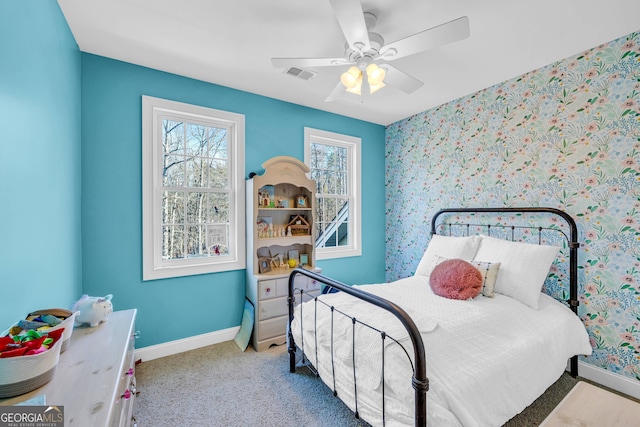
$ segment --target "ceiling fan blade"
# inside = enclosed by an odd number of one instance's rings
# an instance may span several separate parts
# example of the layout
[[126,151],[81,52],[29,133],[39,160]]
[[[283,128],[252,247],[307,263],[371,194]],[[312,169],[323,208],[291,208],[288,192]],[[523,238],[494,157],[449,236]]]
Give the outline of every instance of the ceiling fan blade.
[[336,100],[342,96],[346,90],[344,86],[340,81],[325,100],[325,102],[331,102]]
[[409,75],[395,67],[389,64],[384,64],[382,67],[386,69],[386,73],[385,77],[384,82],[407,93],[411,93],[423,86],[423,82]]
[[384,60],[389,61],[412,55],[443,45],[467,38],[470,34],[469,23],[468,17],[464,16],[459,18],[413,35],[386,45],[381,50],[380,55]]
[[360,52],[365,52],[370,50],[370,43],[368,33],[360,0],[330,0],[332,8],[346,40],[349,46],[354,50]]
[[274,68],[284,68],[297,67],[301,68],[308,67],[318,67],[341,66],[351,64],[353,63],[344,58],[334,57],[336,58],[272,58],[271,61]]

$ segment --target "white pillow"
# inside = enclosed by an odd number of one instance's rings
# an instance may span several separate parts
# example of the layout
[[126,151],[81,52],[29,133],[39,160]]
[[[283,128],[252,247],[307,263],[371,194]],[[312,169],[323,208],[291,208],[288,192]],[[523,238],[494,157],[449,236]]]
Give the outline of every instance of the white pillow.
[[460,258],[465,260],[474,258],[480,242],[480,236],[456,237],[437,235],[432,235],[431,239],[425,252],[416,270],[415,275],[422,276],[429,276],[434,268],[437,264],[436,260],[436,256],[447,258]]
[[489,262],[500,262],[501,264],[494,292],[506,295],[518,300],[534,309],[537,309],[541,290],[545,280],[560,248],[552,246],[531,244],[519,242],[514,242],[482,235],[479,247],[474,260]]
[[[498,262],[486,262],[474,260],[463,260],[468,262],[478,269],[482,276],[483,281],[482,290],[481,292],[484,297],[495,298],[495,286],[499,270],[501,264]],[[436,255],[436,265],[448,259]]]

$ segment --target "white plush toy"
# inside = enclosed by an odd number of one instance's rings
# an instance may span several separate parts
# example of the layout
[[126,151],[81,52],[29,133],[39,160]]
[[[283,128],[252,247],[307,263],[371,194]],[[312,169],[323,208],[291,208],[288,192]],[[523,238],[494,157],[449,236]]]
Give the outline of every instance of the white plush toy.
[[80,312],[76,316],[75,321],[77,325],[89,324],[92,328],[103,322],[106,322],[109,314],[113,312],[113,307],[111,301],[113,295],[109,294],[104,297],[90,297],[85,294],[71,307],[73,312]]

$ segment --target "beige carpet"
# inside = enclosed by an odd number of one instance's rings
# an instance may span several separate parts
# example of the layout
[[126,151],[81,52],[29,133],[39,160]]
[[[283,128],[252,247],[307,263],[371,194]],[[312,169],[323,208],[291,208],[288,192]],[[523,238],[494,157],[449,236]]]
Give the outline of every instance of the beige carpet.
[[[312,426],[365,426],[369,425],[354,418],[353,413],[338,399],[333,396],[329,388],[305,369],[300,369],[293,374],[289,373],[288,355],[285,346],[273,347],[263,352],[257,353],[250,347],[242,353],[233,340],[176,355],[141,363],[137,368],[136,376],[139,394],[136,404],[135,414],[139,427],[212,426],[259,426],[263,427]],[[565,374],[528,408],[505,425],[509,427],[521,427],[538,426],[575,384],[577,380]]]

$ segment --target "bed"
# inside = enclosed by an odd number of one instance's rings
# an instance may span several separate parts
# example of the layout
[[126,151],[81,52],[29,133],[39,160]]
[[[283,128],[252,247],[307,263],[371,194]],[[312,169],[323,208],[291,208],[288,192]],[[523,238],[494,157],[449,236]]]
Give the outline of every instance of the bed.
[[[576,224],[568,214],[555,208],[529,208],[442,209],[431,220],[431,238],[414,275],[393,282],[350,286],[304,269],[293,269],[289,281],[289,324],[287,336],[291,372],[302,366],[308,367],[360,418],[372,425],[488,426],[500,426],[527,407],[568,369],[574,377],[578,375],[578,355],[591,353],[588,335],[578,316],[577,252],[579,247]],[[468,299],[446,296],[436,286],[436,277],[448,264],[463,259],[481,272],[482,285],[478,296]],[[296,275],[304,275],[323,283],[323,294],[302,304],[304,290],[294,287]]]

